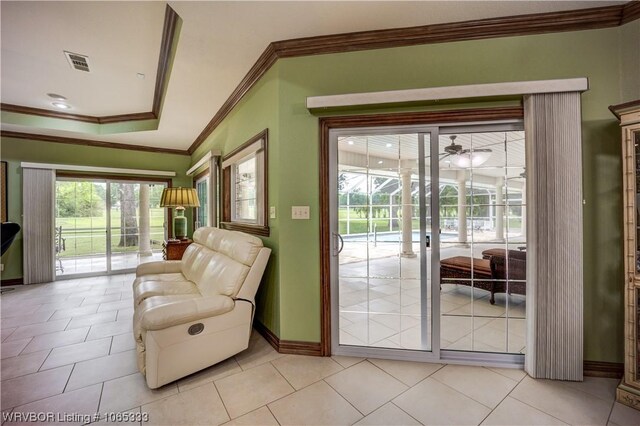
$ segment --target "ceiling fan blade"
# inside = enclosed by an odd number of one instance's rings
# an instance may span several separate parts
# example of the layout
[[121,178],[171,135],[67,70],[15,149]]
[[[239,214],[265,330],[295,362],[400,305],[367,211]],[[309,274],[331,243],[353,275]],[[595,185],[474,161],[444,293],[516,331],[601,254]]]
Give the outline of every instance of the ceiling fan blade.
[[452,155],[453,154],[447,153],[441,153],[440,155],[440,159],[439,159],[440,161]]
[[468,148],[470,149],[465,149],[460,152],[460,154],[466,154],[472,152],[490,152],[491,154],[492,150],[491,149],[485,148],[472,149]]

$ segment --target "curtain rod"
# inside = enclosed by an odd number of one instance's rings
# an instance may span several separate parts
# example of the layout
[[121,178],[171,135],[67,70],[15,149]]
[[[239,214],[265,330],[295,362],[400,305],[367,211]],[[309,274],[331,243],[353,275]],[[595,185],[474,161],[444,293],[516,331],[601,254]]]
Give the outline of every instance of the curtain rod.
[[177,172],[169,171],[150,170],[136,169],[115,168],[105,167],[84,166],[76,165],[52,164],[45,163],[21,162],[21,168],[42,169],[63,170],[70,171],[93,172],[104,173],[127,174],[141,175],[175,177]]
[[201,167],[214,156],[219,156],[221,155],[220,151],[216,150],[213,150],[206,153],[191,167],[187,170],[186,175],[188,176],[194,174],[197,169]]
[[308,109],[396,103],[458,99],[485,97],[519,95],[565,92],[582,92],[588,90],[588,78],[579,78],[494,83],[439,87],[386,91],[307,97],[306,104]]

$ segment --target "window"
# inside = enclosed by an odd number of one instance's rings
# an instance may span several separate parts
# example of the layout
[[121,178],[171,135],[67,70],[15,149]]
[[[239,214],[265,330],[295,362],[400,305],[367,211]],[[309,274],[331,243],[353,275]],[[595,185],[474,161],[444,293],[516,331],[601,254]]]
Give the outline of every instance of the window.
[[267,220],[267,148],[268,132],[266,129],[223,158],[222,170],[223,192],[223,214],[221,226],[226,229],[231,229],[264,236],[270,235]]
[[195,215],[195,224],[194,229],[204,226],[211,226],[209,214],[209,201],[208,197],[210,181],[209,174],[209,170],[206,170],[204,175],[196,179],[195,184],[196,190],[200,203],[200,207],[196,208]]

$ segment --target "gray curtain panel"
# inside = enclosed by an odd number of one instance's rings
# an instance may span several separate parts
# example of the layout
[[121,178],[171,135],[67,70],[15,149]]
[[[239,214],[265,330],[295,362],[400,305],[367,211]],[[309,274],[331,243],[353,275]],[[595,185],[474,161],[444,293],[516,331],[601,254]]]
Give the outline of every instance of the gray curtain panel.
[[23,168],[23,274],[24,284],[34,284],[55,281],[55,268],[54,261],[55,257],[54,236],[55,171],[50,169],[41,169]]
[[526,144],[528,265],[527,272],[527,347],[525,359],[525,369],[532,377],[550,379],[579,381],[583,379],[583,275],[582,164],[580,92],[526,95],[524,104]]

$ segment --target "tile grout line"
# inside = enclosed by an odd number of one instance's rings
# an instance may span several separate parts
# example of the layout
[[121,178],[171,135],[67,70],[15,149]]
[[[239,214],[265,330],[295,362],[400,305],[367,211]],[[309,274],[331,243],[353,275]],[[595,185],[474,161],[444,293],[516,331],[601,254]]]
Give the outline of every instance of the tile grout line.
[[[148,405],[155,402],[164,400],[179,394],[177,390],[177,382],[172,382],[155,389],[149,389],[147,385],[145,379],[145,386],[147,386],[147,389],[154,391],[163,388],[169,389],[173,384],[176,388],[176,393],[155,399],[148,402],[139,406],[128,407],[124,409],[119,409],[112,412],[122,413],[133,410],[136,408],[142,409],[143,405]],[[137,372],[109,380],[103,382],[103,390],[106,383],[121,379],[125,377],[136,375],[141,373]],[[83,388],[90,386],[94,386],[96,384],[92,385],[84,386]]]
[[[479,424],[480,425],[502,404],[518,386],[527,376],[528,375],[524,375],[516,384],[500,401],[482,420]],[[482,367],[482,368],[486,368],[491,371],[495,373],[500,375],[500,373],[495,372],[486,367]],[[507,376],[502,376],[505,377]]]
[[570,424],[570,423],[563,420],[554,415],[551,414],[524,401],[523,401],[510,393],[511,394],[507,395],[514,399],[523,404],[524,404],[533,409],[543,413],[551,417],[556,419],[561,422],[566,424]]
[[419,424],[423,425],[424,424],[404,410],[399,406],[392,401],[394,400],[388,402],[391,404],[407,415],[414,420]]
[[[63,393],[62,391],[61,393],[57,393],[41,398],[18,405],[11,407],[9,407],[13,410],[20,407],[36,402],[44,400],[50,398],[62,395]],[[56,369],[54,368],[55,369],[44,370],[46,371],[50,371]],[[58,368],[62,368],[67,366],[62,366],[60,367],[55,367]],[[22,376],[17,376],[20,377],[25,377],[24,375]],[[33,374],[37,374],[35,373],[30,373]],[[12,379],[7,379],[10,380]]]
[[71,371],[68,377],[62,392],[63,394],[65,393],[71,378],[75,369],[77,363],[74,363],[72,367]]
[[[610,400],[606,399],[605,399],[599,396],[571,386],[567,385],[565,381],[558,380],[554,380],[554,381],[567,388],[578,391],[582,393],[586,394],[604,401],[607,402]],[[615,392],[613,398],[615,402]],[[577,382],[580,383],[584,383],[584,379],[582,382]],[[607,380],[609,379],[605,378],[603,378]]]
[[213,385],[214,389],[220,400],[226,413],[229,420],[230,422],[232,419],[232,417],[231,417],[228,409],[221,395],[219,390],[214,381],[212,381],[211,384]]
[[[31,374],[35,374],[39,372],[41,372],[41,370],[46,361],[50,356],[54,348],[50,348],[48,353],[38,368],[34,372],[18,376],[16,377],[22,377]],[[38,352],[33,352],[36,353]]]
[[[443,385],[447,387],[469,399],[475,402],[492,411],[494,409],[466,394],[441,381],[434,377],[432,379]],[[517,382],[516,384],[512,390],[517,386]],[[508,395],[510,393],[507,393],[507,397]]]
[[[33,336],[29,338],[29,341],[15,357],[23,355],[24,350],[26,349],[33,340],[35,336]],[[12,358],[14,357],[9,357]]]
[[[2,341],[3,343],[17,340],[21,340],[30,337],[35,337],[42,336],[62,331],[65,331],[65,329],[60,330],[51,331],[44,333],[31,336],[26,336],[21,339],[17,339],[9,340],[9,338],[21,328],[24,327],[28,327],[38,325],[45,325],[50,322],[45,322],[43,323],[39,323],[29,324],[22,326],[18,326],[10,335],[6,337],[6,339]],[[65,319],[61,319],[59,320],[53,320],[56,321],[62,321]],[[68,322],[65,327],[68,325]]]
[[[393,401],[395,400],[412,389],[428,379],[434,374],[438,371],[439,371],[443,368],[449,364],[441,364],[441,367],[436,370],[412,386],[408,386],[403,382],[396,378],[399,381],[408,387],[408,388],[392,398],[392,399],[384,403],[383,405],[389,402],[394,403],[392,404],[396,405]],[[374,364],[367,358],[366,361],[369,361],[369,363],[379,368]],[[383,406],[379,406],[376,410],[381,407]],[[399,408],[404,412],[400,407],[397,408]],[[385,372],[385,373],[390,375],[390,374]],[[422,423],[420,422],[418,421],[418,423]]]
[[329,383],[324,379],[321,380],[326,384],[344,400],[355,410],[360,414],[362,415],[362,418],[357,421],[359,421],[368,416],[363,413],[356,407],[345,397],[336,389]]
[[270,413],[271,414],[278,424],[278,425],[282,425],[283,424],[279,421],[275,415],[271,410],[268,405],[269,404],[265,405],[265,406]]
[[[293,386],[280,370],[279,370],[275,364],[273,364],[273,360],[268,361],[268,362],[275,370],[287,383],[294,391],[293,393],[297,392],[299,390],[294,386]],[[285,356],[286,357],[281,357],[283,358],[287,357]]]
[[611,406],[611,408],[609,414],[607,418],[607,425],[609,424],[611,417],[613,413],[613,411],[615,407],[616,400],[614,397],[614,400]]
[[[277,367],[275,364],[272,364],[276,370],[280,373],[290,386],[294,389],[294,393],[300,391],[309,387],[325,379],[333,376],[340,373],[345,370],[347,369],[341,365],[334,360],[331,361],[335,362],[339,367],[340,365],[341,370],[337,371],[319,379],[312,382],[298,389],[294,386],[289,381],[284,375]],[[268,361],[272,363],[276,360],[274,360]],[[283,357],[281,358],[277,358],[280,359],[285,358]],[[323,358],[325,357],[321,357],[319,358]]]
[[104,389],[105,383],[104,380],[101,385],[101,389],[100,396],[98,402],[97,413],[100,413],[100,409],[102,404],[102,398],[104,393]]

